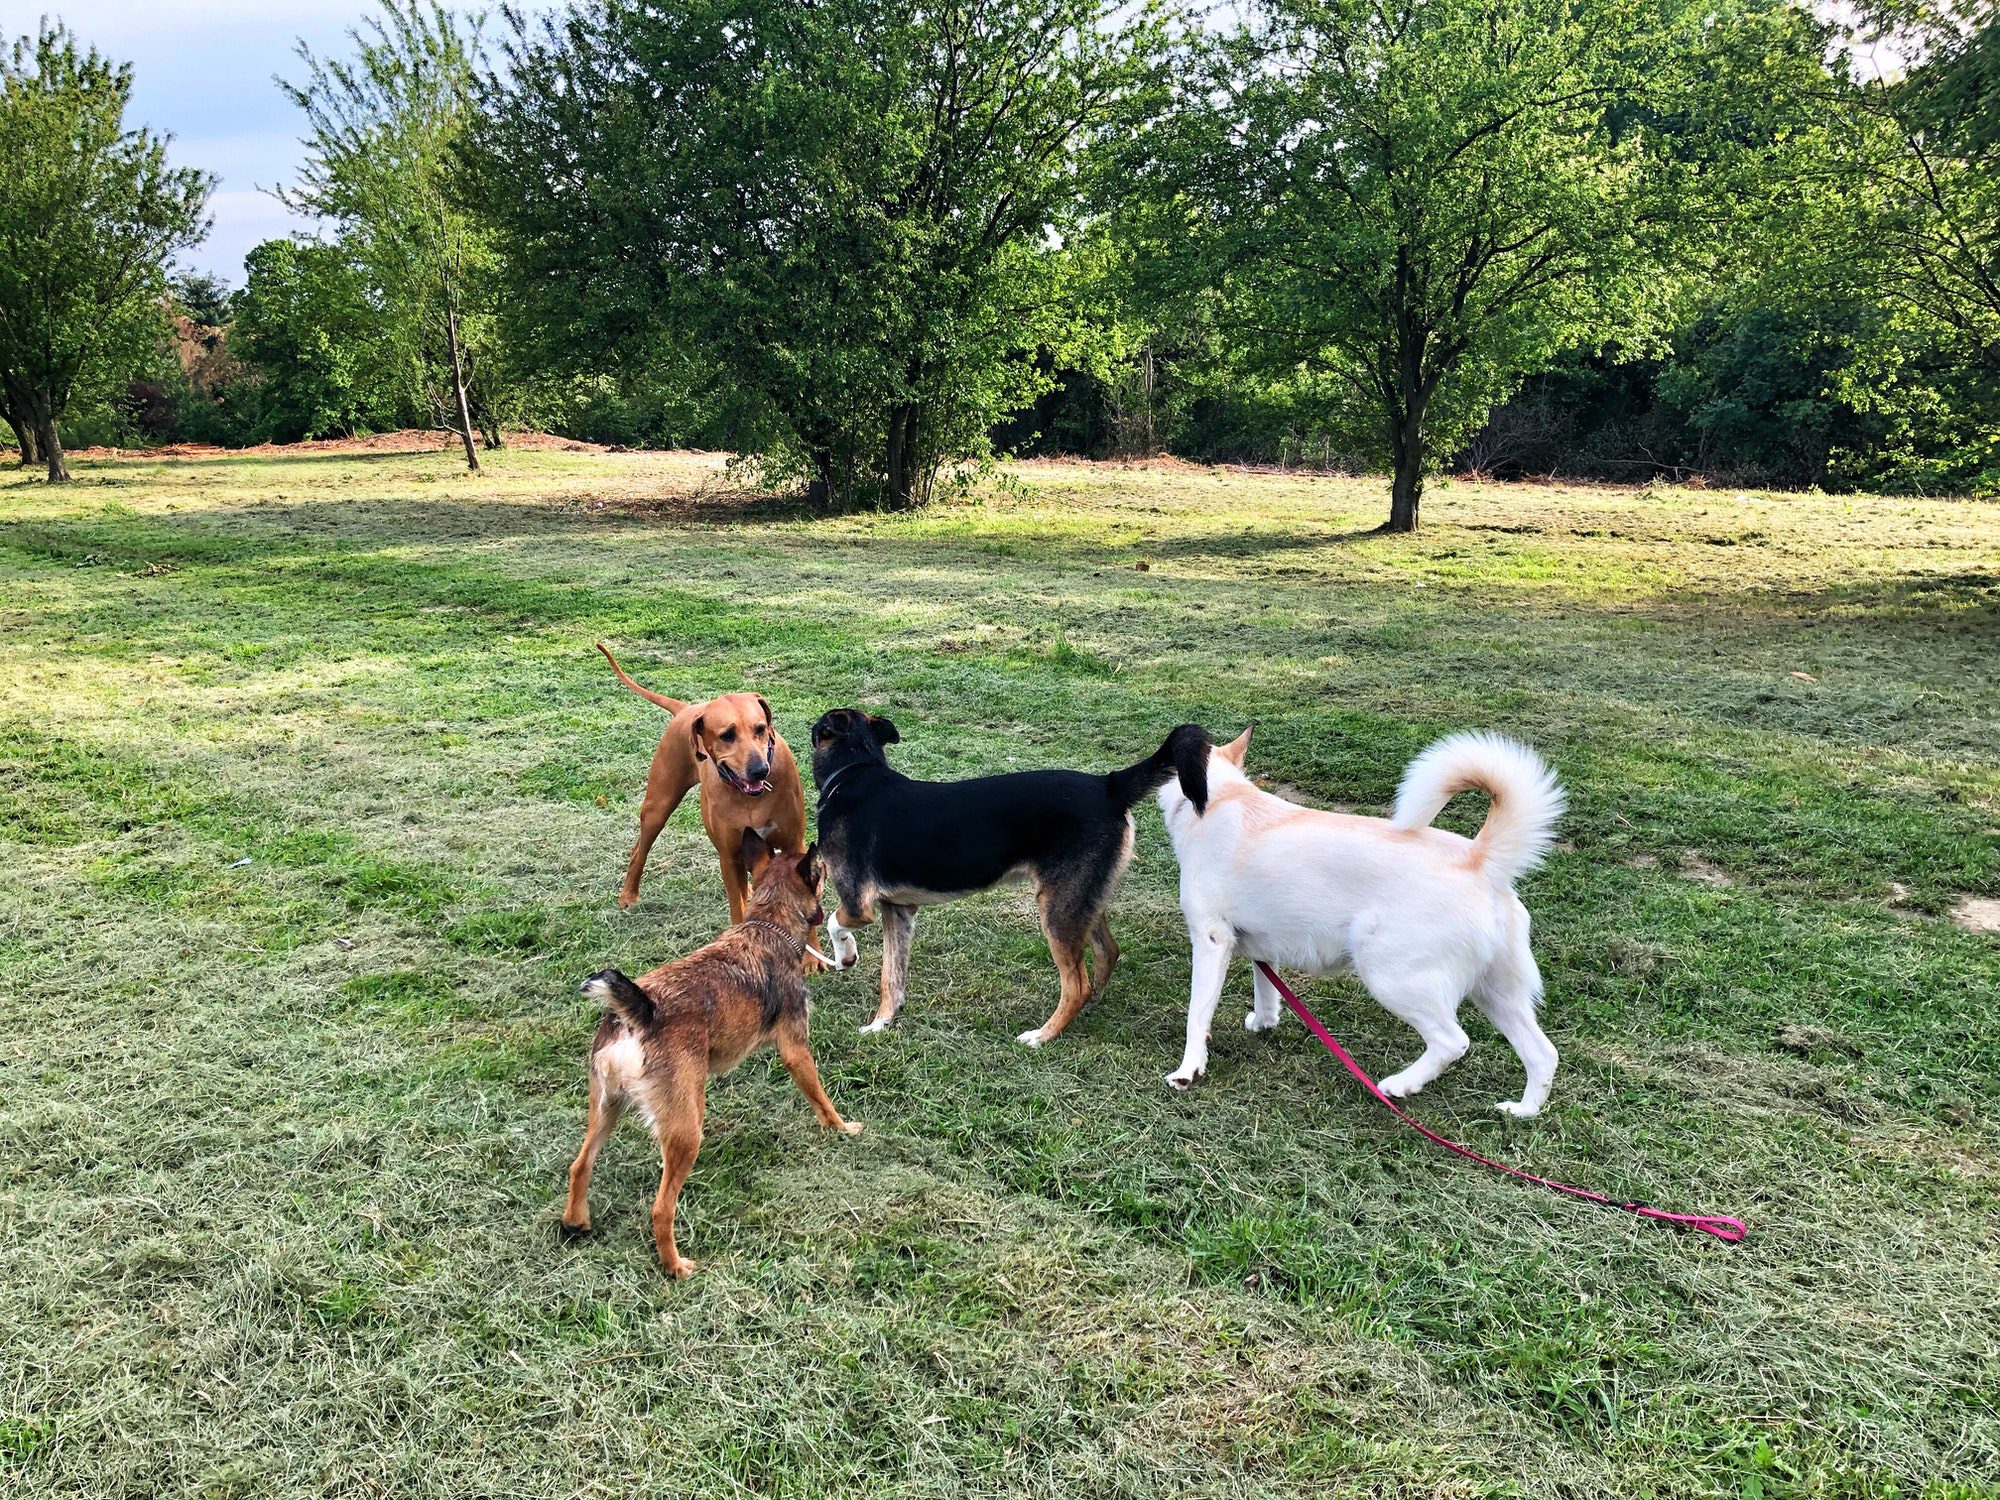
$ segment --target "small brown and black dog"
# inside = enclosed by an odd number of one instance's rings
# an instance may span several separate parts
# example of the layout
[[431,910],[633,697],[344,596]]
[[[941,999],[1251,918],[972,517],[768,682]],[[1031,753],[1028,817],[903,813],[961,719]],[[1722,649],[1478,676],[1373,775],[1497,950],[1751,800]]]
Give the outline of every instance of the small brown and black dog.
[[820,1085],[808,1042],[808,993],[802,960],[824,915],[819,902],[825,870],[814,847],[797,856],[775,849],[752,829],[742,834],[741,857],[753,884],[746,918],[700,950],[634,979],[612,968],[586,980],[582,992],[609,1005],[592,1043],[588,1123],[583,1143],[570,1169],[564,1228],[573,1234],[589,1233],[588,1186],[598,1151],[628,1104],[636,1105],[659,1144],[663,1173],[651,1216],[658,1256],[671,1276],[686,1277],[696,1266],[678,1252],[673,1229],[677,1200],[702,1143],[707,1079],[727,1073],[760,1043],[774,1042],[786,1069],[825,1127],[854,1135],[862,1124],[843,1120]]
[[732,923],[744,919],[749,873],[741,857],[744,832],[751,831],[785,849],[800,849],[806,841],[802,786],[793,753],[776,731],[768,701],[753,693],[728,694],[694,705],[646,689],[626,674],[603,642],[595,643],[625,686],[674,715],[654,752],[641,809],[639,833],[631,852],[618,904],[627,909],[639,899],[640,882],[650,850],[669,817],[698,783],[701,821],[719,857]]

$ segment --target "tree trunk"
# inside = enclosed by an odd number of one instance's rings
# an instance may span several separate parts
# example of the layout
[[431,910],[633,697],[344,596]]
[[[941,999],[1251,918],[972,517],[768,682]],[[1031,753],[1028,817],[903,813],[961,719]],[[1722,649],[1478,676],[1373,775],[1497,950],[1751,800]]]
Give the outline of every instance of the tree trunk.
[[831,510],[833,501],[833,462],[831,452],[825,449],[813,449],[808,457],[813,471],[808,481],[806,498],[809,506],[819,510]]
[[1392,533],[1413,533],[1418,529],[1420,504],[1423,485],[1421,439],[1413,443],[1397,442],[1394,457],[1391,515],[1383,530]]
[[919,459],[920,409],[915,403],[907,403],[891,409],[888,425],[885,473],[890,507],[897,509],[912,509],[921,499],[916,490]]
[[455,308],[448,306],[446,327],[458,421],[457,433],[462,442],[469,470],[476,475],[481,472],[474,436],[475,429],[470,412],[463,366],[463,359]]
[[26,469],[40,463],[40,453],[34,427],[28,421],[9,412],[6,417],[9,426],[14,432],[19,453],[19,467]]
[[1426,452],[1423,419],[1428,393],[1417,380],[1411,379],[1404,383],[1391,424],[1390,443],[1393,466],[1391,516],[1381,530],[1390,533],[1414,533],[1418,528]]
[[43,418],[36,436],[46,466],[49,483],[64,483],[70,481],[71,476],[66,463],[55,420],[51,418]]

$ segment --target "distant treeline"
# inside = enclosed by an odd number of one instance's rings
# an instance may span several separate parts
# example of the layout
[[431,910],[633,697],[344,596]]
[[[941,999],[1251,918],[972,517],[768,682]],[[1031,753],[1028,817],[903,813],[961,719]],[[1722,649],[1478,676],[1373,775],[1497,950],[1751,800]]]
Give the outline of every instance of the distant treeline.
[[301,51],[294,83],[308,163],[285,200],[329,226],[326,238],[259,245],[238,288],[172,268],[203,230],[209,178],[168,164],[160,139],[123,121],[132,76],[50,26],[16,44],[0,77],[0,155],[20,164],[0,198],[0,413],[56,478],[65,444],[286,441],[424,424],[456,431],[471,467],[521,425],[622,445],[731,448],[824,506],[920,504],[998,452],[1150,455],[1388,470],[1391,528],[1415,526],[1425,476],[1442,470],[1977,494],[2000,491],[2000,21],[1973,0],[1885,0],[1830,20],[1783,0],[1260,0],[1225,31],[1201,8],[1119,0],[576,1],[550,16],[474,15],[420,0],[387,0],[332,58]]

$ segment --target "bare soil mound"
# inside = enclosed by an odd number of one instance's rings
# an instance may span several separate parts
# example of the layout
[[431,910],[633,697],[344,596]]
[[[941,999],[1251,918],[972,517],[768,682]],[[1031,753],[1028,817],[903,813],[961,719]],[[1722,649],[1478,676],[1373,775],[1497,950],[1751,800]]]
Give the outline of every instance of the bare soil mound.
[[[70,456],[83,459],[134,458],[157,459],[213,458],[234,455],[261,456],[421,453],[451,448],[460,441],[454,433],[440,430],[406,429],[349,438],[315,440],[290,444],[268,443],[230,449],[213,445],[185,443],[142,449],[97,447],[69,450]],[[601,445],[530,431],[506,433],[506,446],[520,450],[602,453],[610,450]]]

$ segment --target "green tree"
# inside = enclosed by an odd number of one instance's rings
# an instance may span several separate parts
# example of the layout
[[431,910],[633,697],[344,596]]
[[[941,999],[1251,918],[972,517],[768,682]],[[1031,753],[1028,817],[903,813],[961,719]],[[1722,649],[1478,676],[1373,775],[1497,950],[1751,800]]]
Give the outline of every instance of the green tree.
[[480,14],[460,16],[435,0],[381,0],[381,14],[349,34],[356,52],[352,60],[322,59],[300,44],[306,82],[281,85],[306,115],[308,159],[298,185],[280,195],[294,210],[335,223],[340,243],[365,279],[389,344],[416,376],[440,423],[460,436],[469,470],[479,471],[477,440],[497,449],[512,394],[506,379],[492,309],[499,297],[498,268],[487,226],[465,206],[457,146],[473,112],[472,83],[482,21]]
[[1063,341],[1073,313],[1064,248],[1079,219],[1101,140],[1144,116],[1161,26],[1153,10],[1097,0],[830,0],[809,7],[775,0],[695,0],[672,6],[585,0],[564,16],[517,27],[479,129],[476,178],[505,239],[534,343],[560,359],[689,363],[751,395],[770,418],[761,455],[774,476],[802,475],[819,504],[870,496],[894,507],[922,503],[946,463],[984,454],[986,428],[1047,384],[1032,352]]
[[1254,366],[1322,388],[1359,450],[1386,458],[1393,473],[1389,531],[1416,528],[1424,479],[1520,380],[1566,350],[1609,342],[1640,351],[1666,327],[1679,291],[1715,260],[1717,197],[1742,186],[1740,168],[1717,169],[1719,142],[1738,150],[1760,139],[1755,125],[1717,105],[1753,60],[1782,70],[1810,60],[1808,23],[1776,3],[1729,11],[1673,0],[1265,0],[1250,23],[1184,72],[1183,105],[1154,155],[1159,186],[1146,231],[1184,288],[1220,289],[1236,343]]
[[45,23],[36,36],[17,39],[0,68],[0,307],[0,407],[21,438],[23,458],[45,461],[51,483],[68,480],[58,425],[77,401],[109,391],[157,350],[164,330],[167,265],[174,252],[197,243],[207,230],[205,205],[213,180],[199,171],[168,166],[165,138],[125,124],[133,71],[79,46],[61,27]]
[[340,246],[282,239],[259,243],[246,258],[246,284],[236,300],[231,336],[233,352],[258,372],[261,435],[284,443],[393,425],[417,397],[397,375],[405,368],[389,354],[361,274]]

